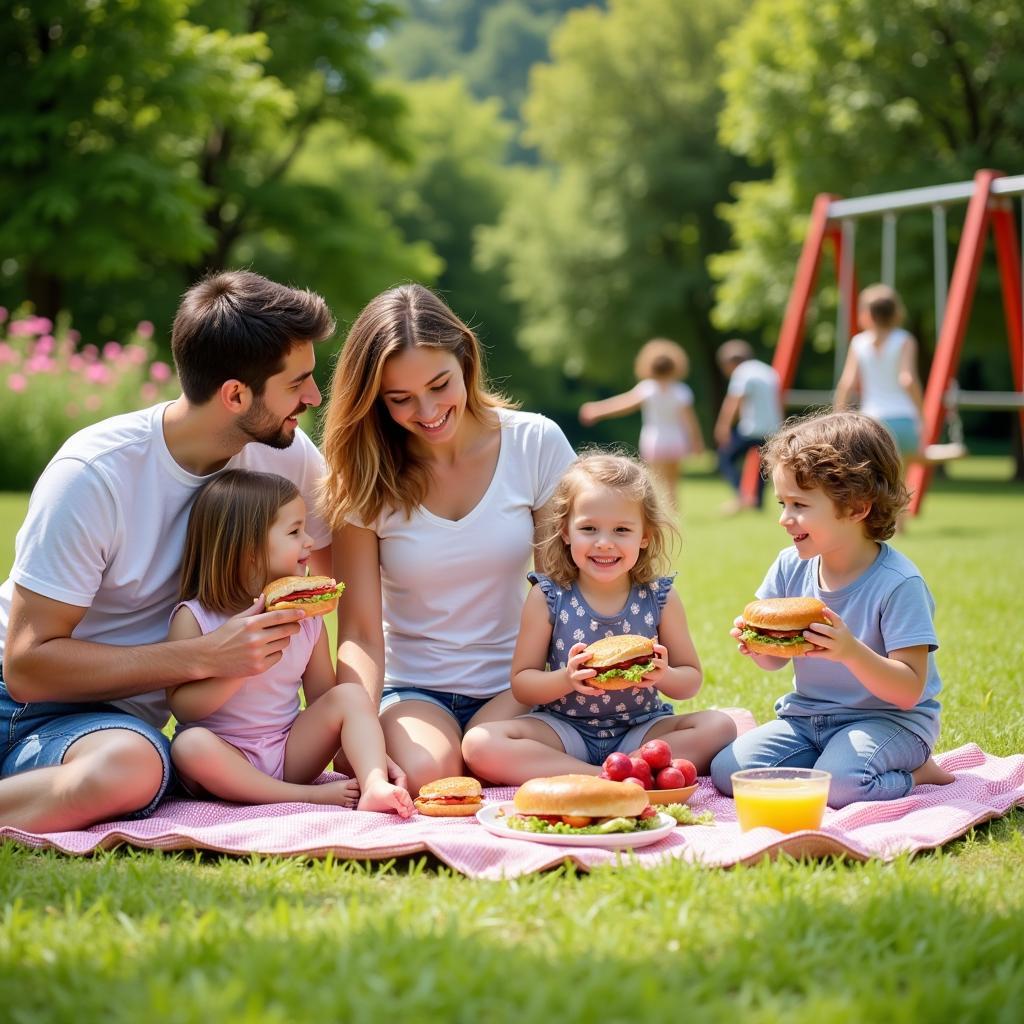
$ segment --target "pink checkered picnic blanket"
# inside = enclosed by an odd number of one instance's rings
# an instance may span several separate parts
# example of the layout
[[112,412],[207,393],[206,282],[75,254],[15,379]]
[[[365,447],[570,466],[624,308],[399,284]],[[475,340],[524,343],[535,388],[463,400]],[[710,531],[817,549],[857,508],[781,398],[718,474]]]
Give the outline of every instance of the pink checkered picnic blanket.
[[[964,834],[975,825],[1003,815],[1024,802],[1024,754],[996,758],[970,743],[935,758],[957,781],[947,786],[921,786],[906,798],[890,802],[854,804],[840,810],[827,810],[822,829],[785,835],[766,827],[741,834],[737,825],[733,801],[719,794],[705,778],[689,803],[695,811],[712,810],[716,824],[680,827],[653,845],[627,853],[587,847],[559,847],[491,835],[472,818],[430,818],[418,815],[404,821],[395,816],[307,804],[242,805],[168,798],[148,820],[103,823],[81,831],[34,834],[11,828],[0,828],[0,837],[35,847],[82,855],[121,844],[164,850],[202,849],[240,855],[254,853],[293,856],[321,856],[331,853],[340,858],[377,859],[427,852],[469,877],[492,878],[512,877],[539,871],[572,859],[581,868],[624,862],[653,866],[674,858],[709,866],[729,866],[783,853],[798,857],[840,855],[859,860],[889,860],[900,854],[938,847]],[[486,790],[487,801],[509,801],[513,788]]]

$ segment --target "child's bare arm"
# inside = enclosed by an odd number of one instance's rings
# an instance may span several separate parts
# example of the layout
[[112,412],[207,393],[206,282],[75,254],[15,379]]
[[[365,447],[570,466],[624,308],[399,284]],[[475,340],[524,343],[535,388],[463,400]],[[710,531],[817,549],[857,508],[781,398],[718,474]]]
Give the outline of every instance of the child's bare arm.
[[680,411],[680,417],[683,427],[691,441],[691,454],[701,454],[705,449],[704,440],[702,430],[692,405],[686,405]]
[[522,703],[531,705],[547,703],[576,690],[589,695],[600,695],[605,691],[586,686],[585,680],[596,674],[592,669],[585,668],[579,656],[585,645],[577,644],[571,650],[566,669],[545,670],[552,632],[545,595],[539,586],[535,586],[528,595],[523,610],[518,638],[512,662],[511,679],[513,696]]
[[[689,631],[685,611],[678,593],[673,588],[668,595],[658,628],[658,642],[655,649],[656,663],[654,671],[645,675],[644,682],[651,681],[664,695],[676,700],[690,699],[699,691],[702,684],[702,671],[699,659]],[[658,652],[660,646],[665,653]]]
[[626,415],[640,408],[643,400],[637,393],[637,388],[635,387],[629,391],[601,400],[584,403],[579,412],[580,421],[584,425],[589,425],[602,419],[611,418]]
[[311,704],[336,684],[336,674],[330,654],[328,635],[325,625],[321,630],[302,678],[303,688],[307,705]]
[[[167,689],[166,693],[170,707],[176,719],[181,722],[191,722],[201,720],[218,710],[239,690],[245,681],[245,677],[232,678],[211,678],[184,683]],[[188,607],[181,607],[173,616],[168,635],[169,641],[193,639],[203,635],[196,619]]]
[[842,664],[875,696],[907,711],[916,705],[923,694],[927,678],[928,646],[920,645],[891,651],[885,657],[872,650],[854,636],[835,612],[826,608],[830,624],[816,623],[804,633],[805,637],[816,645],[816,649],[806,653],[805,657],[836,661]]

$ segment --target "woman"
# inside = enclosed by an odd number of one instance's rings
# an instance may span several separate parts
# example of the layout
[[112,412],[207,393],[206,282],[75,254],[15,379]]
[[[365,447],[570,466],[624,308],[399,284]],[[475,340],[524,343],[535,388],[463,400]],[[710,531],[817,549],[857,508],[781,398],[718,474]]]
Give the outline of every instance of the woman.
[[419,285],[405,285],[380,294],[366,306],[351,329],[335,371],[324,433],[324,451],[329,471],[321,492],[323,513],[334,529],[335,571],[349,589],[339,620],[338,679],[361,682],[379,708],[389,755],[406,774],[412,791],[437,778],[464,773],[460,743],[468,725],[511,718],[525,710],[510,697],[509,675],[537,518],[574,453],[558,426],[542,416],[522,412],[484,387],[478,339],[437,296]]

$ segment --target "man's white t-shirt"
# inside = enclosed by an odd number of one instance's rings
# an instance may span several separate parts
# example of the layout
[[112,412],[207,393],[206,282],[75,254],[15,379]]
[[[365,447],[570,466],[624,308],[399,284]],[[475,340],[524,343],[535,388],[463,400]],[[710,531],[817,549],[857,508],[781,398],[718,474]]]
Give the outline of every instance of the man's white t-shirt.
[[471,512],[457,522],[439,517],[421,506],[408,519],[402,511],[385,512],[368,526],[379,538],[385,652],[385,687],[410,686],[486,698],[509,686],[511,661],[526,592],[526,573],[531,560],[534,531],[533,513],[547,502],[563,472],[576,456],[561,430],[553,421],[537,414],[500,409],[501,441],[496,469],[486,492]]
[[765,437],[775,432],[781,424],[783,417],[780,394],[780,383],[778,375],[772,367],[758,359],[747,359],[735,368],[729,378],[727,393],[731,396],[739,396],[741,400],[738,428],[740,434],[750,437]]
[[[218,474],[195,476],[176,463],[167,447],[163,432],[164,404],[111,418],[75,433],[51,460],[33,489],[27,514],[15,541],[15,561],[9,578],[0,589],[0,658],[6,636],[14,584],[53,600],[88,609],[72,635],[77,639],[122,646],[150,644],[166,640],[169,616],[178,599],[179,571],[189,513],[196,491]],[[251,442],[223,468],[276,472],[295,483],[307,503],[308,529],[317,549],[330,543],[330,530],[313,512],[314,486],[326,471],[321,454],[300,429],[290,447],[282,450]],[[112,703],[160,727],[167,721],[169,710],[162,689]]]

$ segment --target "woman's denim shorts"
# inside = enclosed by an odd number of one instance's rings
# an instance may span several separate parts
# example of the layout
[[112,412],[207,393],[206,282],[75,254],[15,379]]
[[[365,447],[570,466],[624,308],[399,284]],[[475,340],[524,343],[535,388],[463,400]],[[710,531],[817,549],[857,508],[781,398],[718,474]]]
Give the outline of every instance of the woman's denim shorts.
[[469,697],[444,691],[413,687],[384,687],[379,708],[380,715],[398,703],[411,700],[425,702],[440,707],[457,720],[461,730],[465,730],[467,724],[480,708],[487,704],[491,697]]

